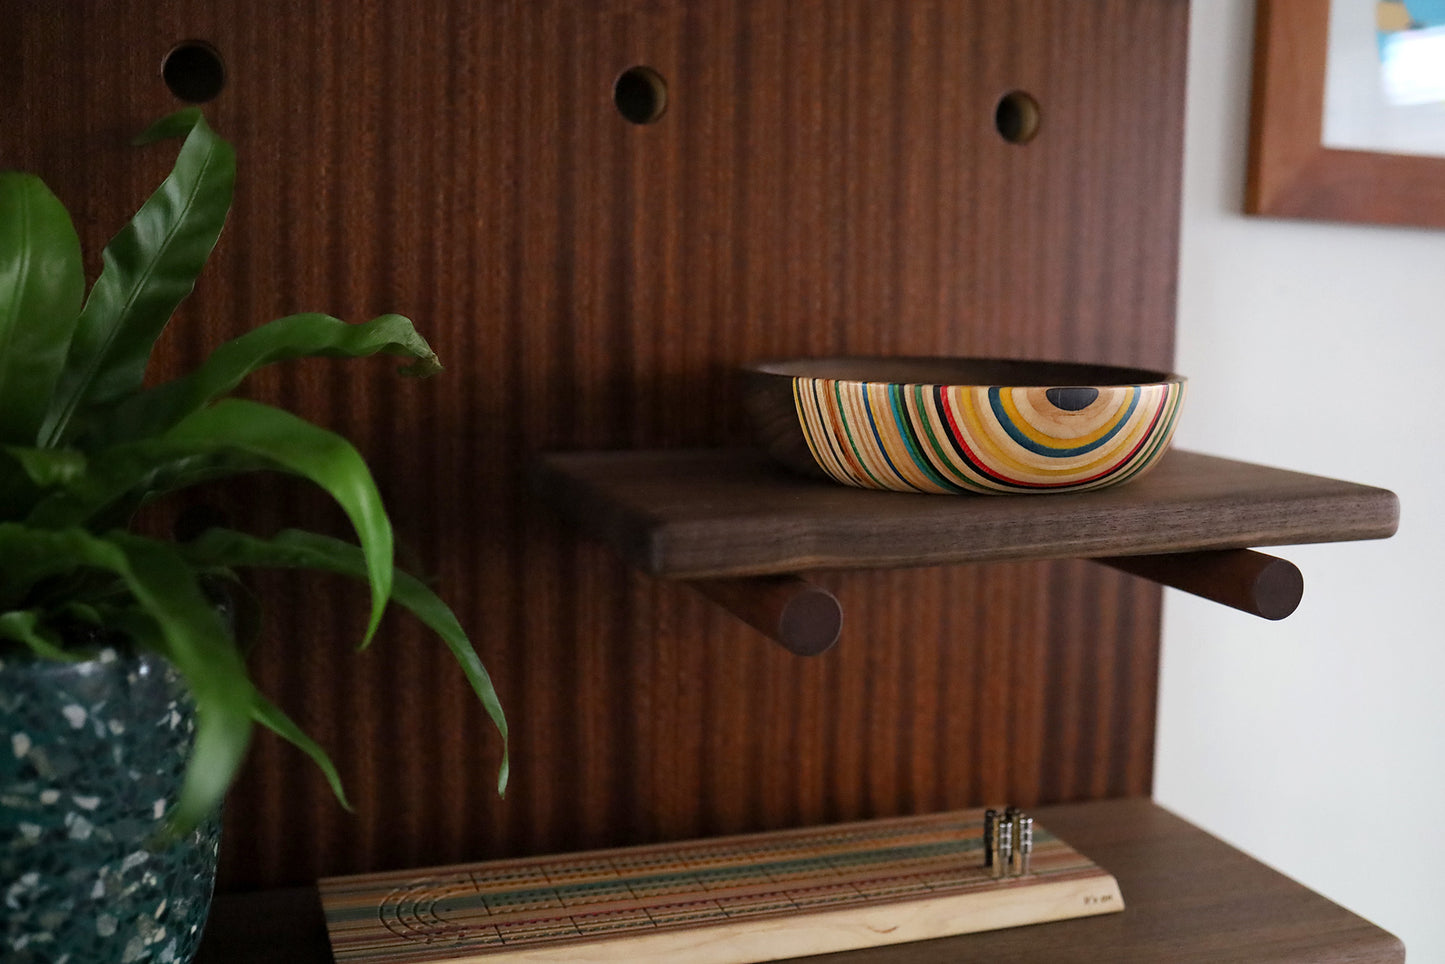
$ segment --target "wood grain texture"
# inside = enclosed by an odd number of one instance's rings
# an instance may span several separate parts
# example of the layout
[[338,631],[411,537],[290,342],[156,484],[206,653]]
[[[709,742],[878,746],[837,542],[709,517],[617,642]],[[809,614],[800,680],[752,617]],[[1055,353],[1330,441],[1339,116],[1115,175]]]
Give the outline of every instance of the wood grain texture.
[[[954,964],[961,961],[1054,964],[1153,964],[1161,961],[1206,964],[1222,961],[1247,961],[1274,964],[1402,964],[1406,953],[1399,939],[1146,800],[1126,799],[1039,808],[1036,818],[1116,877],[1128,906],[1122,914],[810,958],[817,964]],[[222,896],[216,901],[197,964],[284,960],[305,964],[330,962],[324,917],[315,887],[265,893]]]
[[1129,484],[1095,492],[991,497],[869,492],[797,476],[775,466],[752,450],[670,450],[550,454],[539,462],[538,486],[578,529],[609,544],[633,565],[657,576],[690,579],[814,570],[934,565],[1004,560],[1135,555],[1381,538],[1394,534],[1398,521],[1398,498],[1389,490],[1185,451],[1170,451],[1153,472]]
[[781,957],[911,942],[952,935],[1124,911],[1124,901],[1112,876],[1040,825],[1027,867],[1000,856],[995,867],[985,866],[985,814],[975,809],[660,844],[321,879],[318,885],[337,964],[518,964],[522,962],[587,962],[687,961],[691,964],[744,964]]
[[1399,939],[1146,800],[1134,799],[1039,808],[1034,816],[1117,877],[1127,905],[1122,914],[914,944],[907,948],[867,950],[809,958],[813,964],[880,964],[906,961],[910,964],[950,964],[962,960],[1006,963],[1069,961],[1073,964],[1127,964],[1166,961],[1184,964],[1244,961],[1268,964],[1404,964],[1406,951]]
[[[443,649],[401,616],[358,658],[364,599],[349,587],[322,580],[262,579],[269,624],[253,662],[258,684],[333,753],[359,813],[344,814],[303,756],[262,736],[228,805],[221,885],[232,890],[336,874],[963,807],[1005,797],[1021,805],[1147,792],[1151,777],[1159,591],[1087,563],[1030,563],[832,576],[822,586],[846,600],[856,644],[808,661],[787,654],[691,591],[627,571],[607,550],[581,541],[528,494],[525,466],[542,450],[730,445],[745,437],[732,369],[760,357],[878,353],[1041,357],[1167,369],[1172,359],[1187,10],[1184,0],[748,0],[522,0],[313,3],[146,0],[120,5],[0,2],[0,163],[39,172],[76,213],[89,262],[168,169],[168,148],[129,148],[129,137],[177,105],[158,76],[165,52],[186,37],[215,45],[230,80],[207,114],[239,149],[239,199],[212,265],[160,350],[159,373],[179,371],[221,340],[292,310],[324,310],[354,320],[393,310],[412,316],[449,369],[417,385],[376,364],[309,363],[255,378],[247,392],[291,407],[349,436],[374,461],[407,565],[433,577],[477,642],[513,723],[513,786],[503,801],[493,791],[498,749],[486,719]],[[298,522],[344,532],[335,510],[282,481],[265,479],[208,494],[236,520],[263,531]],[[611,103],[613,79],[637,63],[652,66],[669,84],[669,107],[657,124],[630,125]],[[1042,106],[1040,135],[1023,147],[993,130],[995,104],[1012,89],[1028,90]]]
[[1225,549],[1132,556],[1094,557],[1096,561],[1135,575],[1271,620],[1283,619],[1293,613],[1302,599],[1304,587],[1303,575],[1296,566],[1284,559],[1247,549]]
[[1445,158],[1324,147],[1322,140],[1331,0],[1259,0],[1256,9],[1254,69],[1245,211],[1263,215],[1435,227],[1445,226]]

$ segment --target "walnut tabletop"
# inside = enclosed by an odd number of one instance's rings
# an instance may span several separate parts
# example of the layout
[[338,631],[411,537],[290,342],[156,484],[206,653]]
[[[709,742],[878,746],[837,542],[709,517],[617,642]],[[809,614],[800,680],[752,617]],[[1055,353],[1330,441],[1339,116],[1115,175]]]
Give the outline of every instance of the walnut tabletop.
[[[1040,822],[1117,877],[1127,908],[1121,913],[808,958],[830,964],[954,964],[958,962],[1292,962],[1368,964],[1405,961],[1404,945],[1394,936],[1146,800],[1130,799],[1030,808]],[[284,961],[307,964],[332,961],[319,899],[315,887],[217,896],[197,961],[201,964]]]

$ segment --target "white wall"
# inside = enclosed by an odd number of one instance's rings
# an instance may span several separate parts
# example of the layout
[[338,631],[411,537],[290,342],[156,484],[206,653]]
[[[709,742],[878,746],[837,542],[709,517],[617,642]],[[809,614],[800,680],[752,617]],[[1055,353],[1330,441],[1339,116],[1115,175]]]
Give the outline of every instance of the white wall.
[[1176,369],[1192,379],[1177,443],[1187,448],[1388,487],[1402,499],[1400,533],[1391,540],[1276,549],[1305,573],[1305,597],[1298,611],[1284,622],[1269,623],[1170,590],[1166,595],[1155,793],[1158,802],[1403,938],[1412,962],[1445,961],[1445,722],[1445,636],[1441,616],[1445,590],[1445,231],[1253,218],[1240,214],[1246,158],[1253,6],[1249,0],[1193,0]]

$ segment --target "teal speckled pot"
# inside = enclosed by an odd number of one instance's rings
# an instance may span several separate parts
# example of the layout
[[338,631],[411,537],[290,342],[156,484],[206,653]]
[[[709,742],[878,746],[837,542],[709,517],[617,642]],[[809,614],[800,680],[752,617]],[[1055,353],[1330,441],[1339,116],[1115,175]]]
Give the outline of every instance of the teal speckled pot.
[[105,648],[95,659],[71,665],[21,657],[0,659],[0,917],[4,923],[0,957],[8,964],[182,964],[191,960],[202,931],[213,889],[219,836],[218,818],[181,840],[157,849],[153,844],[178,793],[194,734],[192,702],[174,668],[156,655],[124,655]]

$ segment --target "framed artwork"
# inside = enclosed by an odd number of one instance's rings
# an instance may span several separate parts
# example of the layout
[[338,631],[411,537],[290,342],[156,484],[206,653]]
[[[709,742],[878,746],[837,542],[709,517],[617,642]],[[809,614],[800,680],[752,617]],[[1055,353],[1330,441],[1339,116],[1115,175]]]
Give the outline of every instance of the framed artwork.
[[1445,225],[1445,0],[1258,0],[1246,207],[1250,214],[1435,227]]

